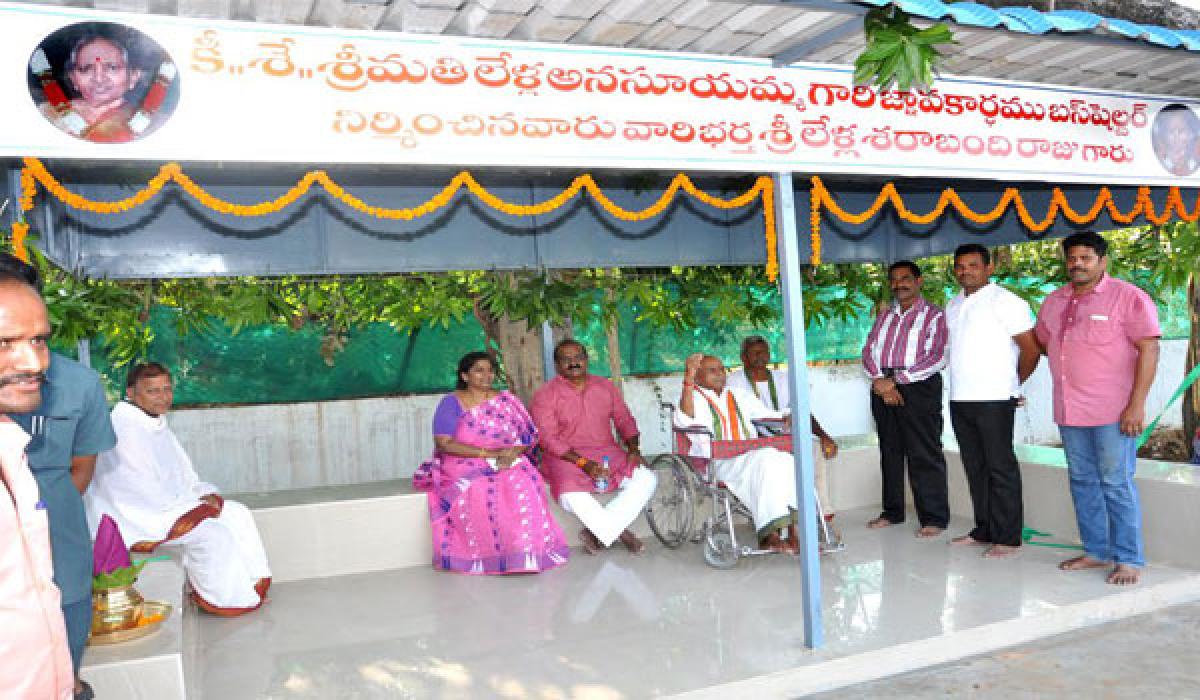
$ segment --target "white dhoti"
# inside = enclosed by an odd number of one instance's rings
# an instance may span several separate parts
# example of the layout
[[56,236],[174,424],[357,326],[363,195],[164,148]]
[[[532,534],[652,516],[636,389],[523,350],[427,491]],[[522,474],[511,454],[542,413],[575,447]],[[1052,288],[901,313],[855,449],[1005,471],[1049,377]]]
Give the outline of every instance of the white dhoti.
[[241,503],[226,501],[218,517],[203,520],[185,535],[163,545],[179,549],[188,581],[194,593],[210,608],[227,611],[249,609],[259,606],[265,591],[262,581],[271,577],[264,548],[251,512]]
[[605,546],[610,546],[638,517],[654,494],[657,486],[657,477],[654,472],[644,466],[638,466],[632,473],[630,477],[622,481],[616,494],[607,504],[602,505],[590,492],[568,492],[561,495],[560,502],[564,509],[578,517],[585,527]]
[[724,483],[750,512],[755,527],[760,536],[771,530],[783,528],[794,521],[796,506],[796,494],[794,462],[791,454],[769,447],[752,450],[733,458],[711,460],[710,464],[716,478]]

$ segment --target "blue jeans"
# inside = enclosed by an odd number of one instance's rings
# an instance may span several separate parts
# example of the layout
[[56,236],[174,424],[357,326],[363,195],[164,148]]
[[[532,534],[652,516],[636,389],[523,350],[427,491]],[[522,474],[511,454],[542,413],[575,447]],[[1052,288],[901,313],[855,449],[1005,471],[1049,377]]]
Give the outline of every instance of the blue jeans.
[[1059,426],[1068,465],[1070,486],[1079,530],[1085,553],[1094,559],[1139,567],[1145,566],[1139,500],[1134,478],[1136,463],[1136,439],[1122,434],[1117,423],[1107,425],[1085,427]]

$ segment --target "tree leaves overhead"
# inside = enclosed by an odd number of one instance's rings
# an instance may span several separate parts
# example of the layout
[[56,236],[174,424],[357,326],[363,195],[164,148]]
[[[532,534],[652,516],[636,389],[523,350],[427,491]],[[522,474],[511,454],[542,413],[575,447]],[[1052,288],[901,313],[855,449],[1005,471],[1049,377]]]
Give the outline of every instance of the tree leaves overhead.
[[910,16],[895,6],[890,5],[871,10],[864,19],[864,29],[866,36],[866,48],[855,61],[854,81],[856,85],[873,85],[882,91],[894,86],[903,91],[914,89],[927,89],[932,85],[943,55],[936,46],[955,43],[952,33],[945,24],[939,23],[924,29],[918,29],[912,24]]
[[[331,365],[351,336],[349,331],[381,322],[406,335],[426,326],[448,328],[472,314],[477,304],[493,313],[536,325],[614,321],[620,309],[632,309],[636,322],[672,332],[732,332],[747,327],[770,328],[781,323],[779,289],[767,281],[762,267],[680,267],[653,269],[600,268],[546,271],[458,271],[399,275],[115,281],[78,279],[31,251],[41,272],[57,348],[71,348],[81,339],[100,338],[110,361],[117,367],[144,358],[155,336],[148,321],[153,306],[174,308],[178,333],[204,332],[216,318],[235,330],[270,324],[319,327],[324,336],[320,352]],[[1190,284],[1200,262],[1200,235],[1195,224],[1179,223],[1107,232],[1110,272],[1137,284],[1159,299]],[[885,267],[874,264],[828,264],[804,268],[804,321],[811,328],[833,321],[853,321],[888,299]],[[1049,288],[1067,282],[1058,239],[996,248],[996,278],[1036,306]],[[949,255],[919,260],[924,273],[926,297],[942,305],[955,288]]]

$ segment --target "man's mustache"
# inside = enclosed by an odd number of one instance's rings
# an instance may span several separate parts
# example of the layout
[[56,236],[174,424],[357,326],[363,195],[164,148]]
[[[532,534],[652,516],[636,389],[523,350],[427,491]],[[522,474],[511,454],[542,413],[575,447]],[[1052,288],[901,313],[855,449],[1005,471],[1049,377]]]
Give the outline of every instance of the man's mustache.
[[20,382],[36,381],[43,384],[45,380],[45,372],[33,372],[31,373],[14,373],[6,375],[0,375],[0,388]]
[[583,367],[582,363],[575,362],[577,363],[571,363],[566,365],[567,369],[573,370],[577,369],[581,369]]

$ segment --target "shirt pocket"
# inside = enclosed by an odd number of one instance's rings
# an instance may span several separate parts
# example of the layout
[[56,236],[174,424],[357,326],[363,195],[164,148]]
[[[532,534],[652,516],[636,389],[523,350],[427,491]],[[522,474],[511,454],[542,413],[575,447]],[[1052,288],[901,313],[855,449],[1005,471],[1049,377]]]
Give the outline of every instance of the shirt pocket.
[[69,467],[73,456],[73,449],[80,418],[79,414],[67,415],[46,416],[44,420],[44,434],[42,438],[44,442],[44,459],[50,466],[61,467]]
[[1119,330],[1118,325],[1109,317],[1097,318],[1093,314],[1082,320],[1082,331],[1080,336],[1085,344],[1098,346],[1110,344],[1115,338]]

